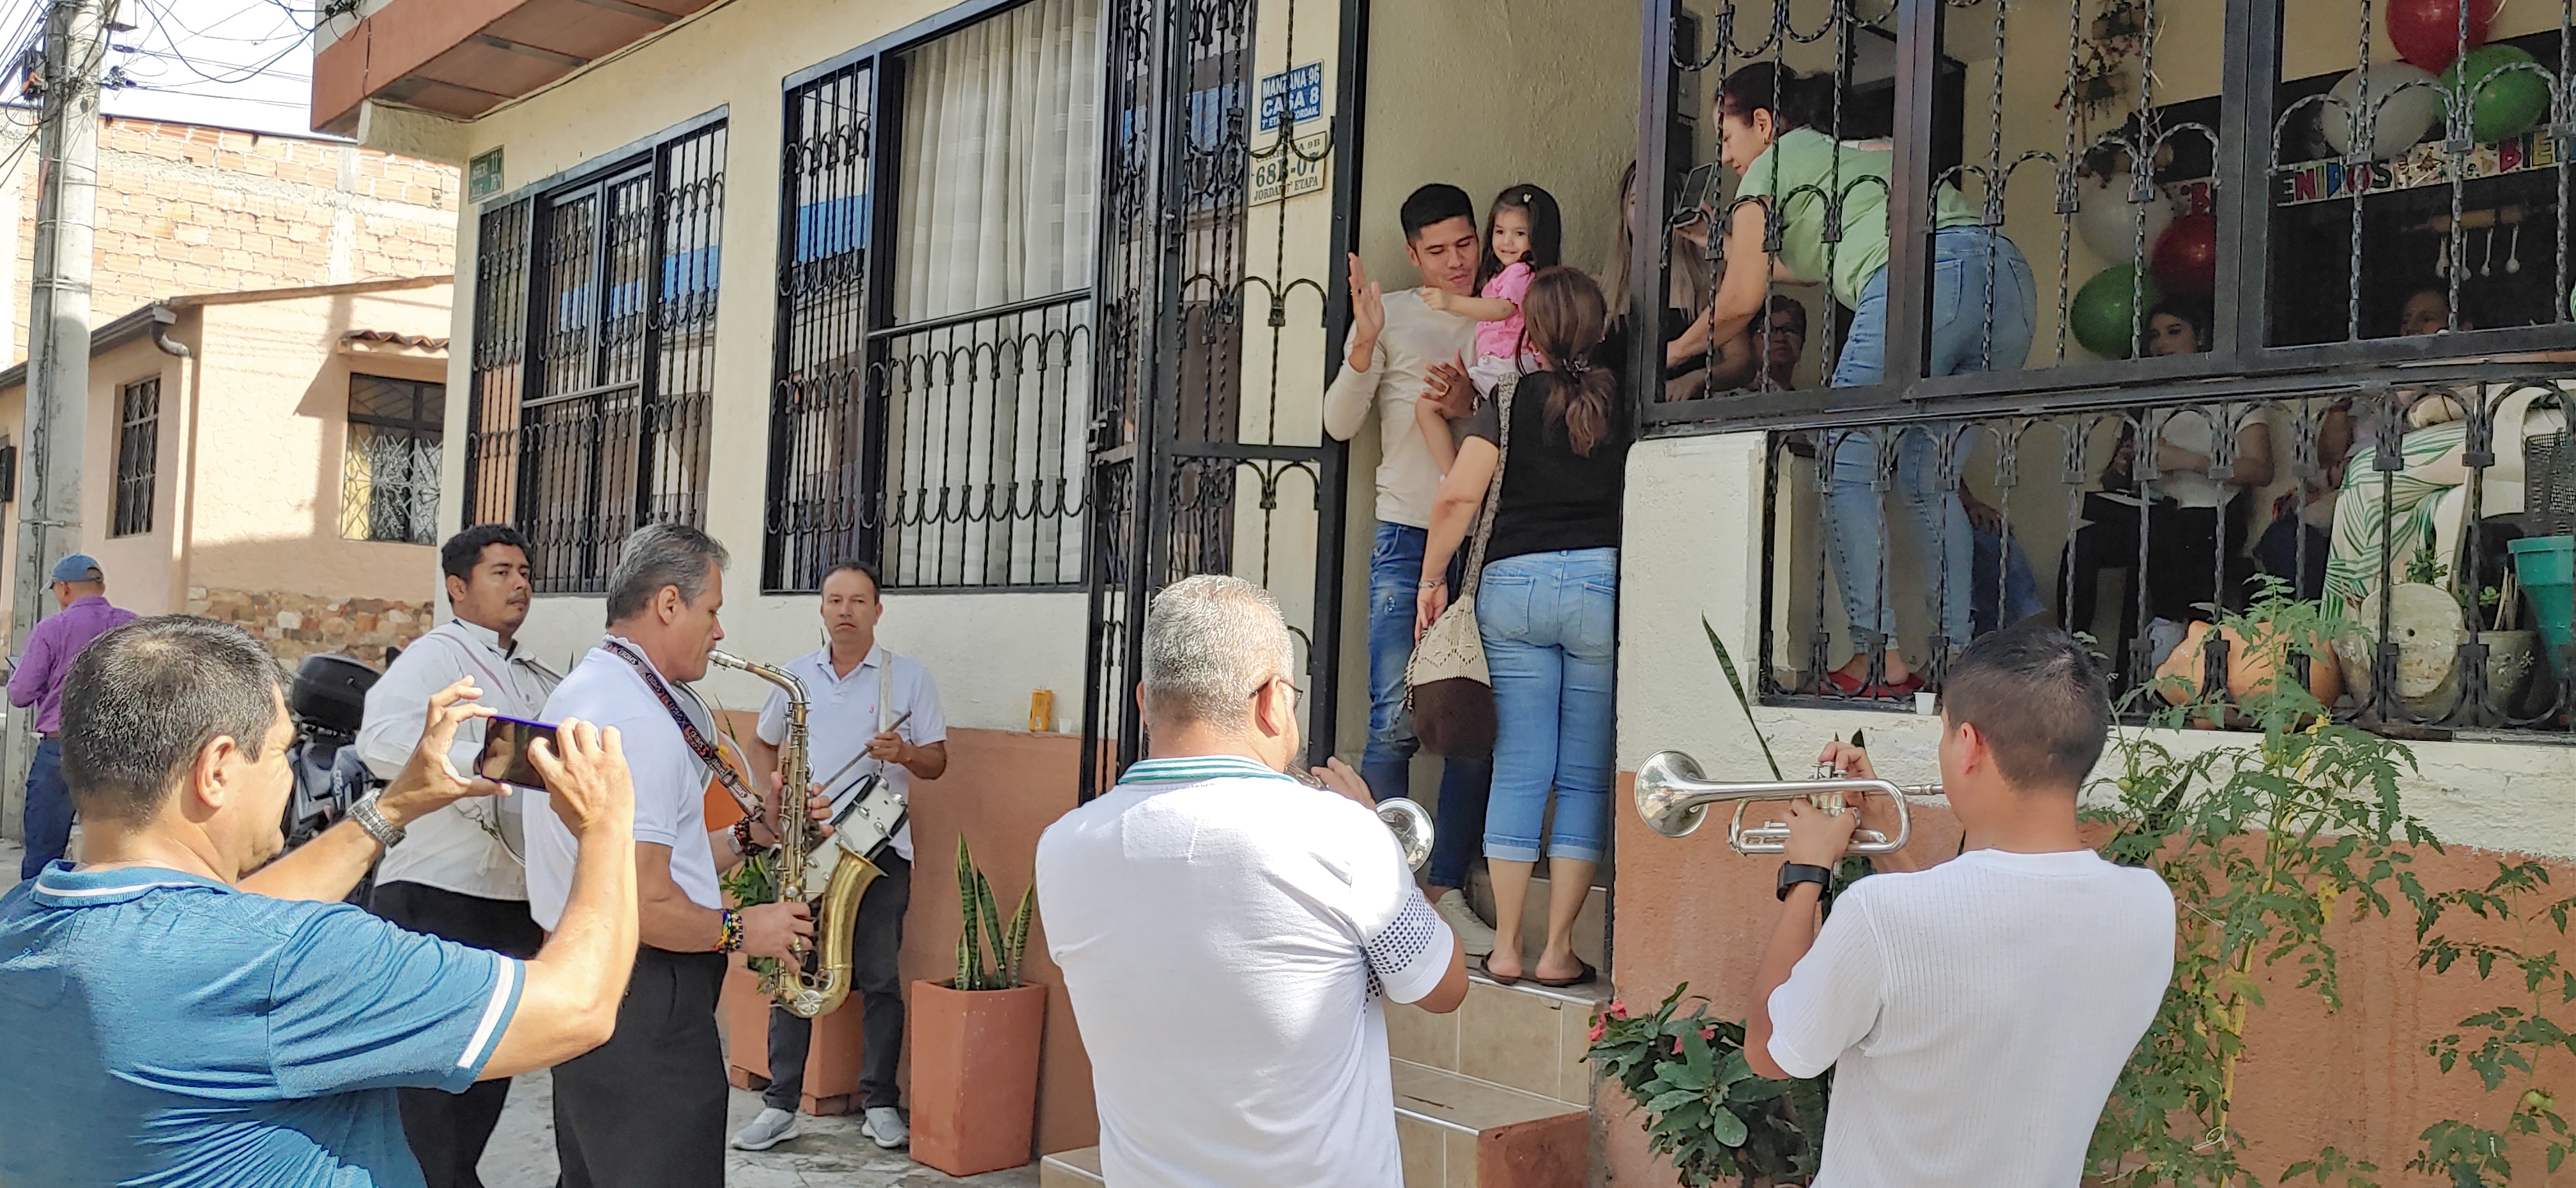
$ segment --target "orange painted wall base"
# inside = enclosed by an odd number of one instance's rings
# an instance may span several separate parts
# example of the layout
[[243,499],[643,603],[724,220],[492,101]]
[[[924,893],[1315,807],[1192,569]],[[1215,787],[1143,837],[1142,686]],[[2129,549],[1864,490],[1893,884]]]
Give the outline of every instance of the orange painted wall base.
[[[2383,1184],[2432,1186],[2437,1181],[2402,1170],[2426,1125],[2447,1117],[2494,1127],[2506,1118],[2514,1093],[2486,1093],[2472,1072],[2443,1073],[2423,1046],[2475,1011],[2526,1000],[2515,976],[2481,982],[2465,964],[2440,977],[2416,968],[2412,917],[2355,921],[2345,914],[2330,928],[2340,954],[2345,1007],[2330,1014],[2287,962],[2264,979],[2265,1008],[2251,1021],[2235,1123],[2246,1139],[2243,1163],[2264,1183],[2274,1182],[2284,1167],[2328,1145],[2380,1165]],[[1738,856],[1712,828],[1678,840],[1653,834],[1629,811],[1617,812],[1617,933],[1615,983],[1632,1010],[1648,1010],[1681,983],[1710,1000],[1715,1016],[1743,1019],[1755,971],[1780,909],[1772,892],[1778,859]],[[1649,1154],[1638,1115],[1616,1088],[1604,1087],[1596,1111],[1611,1181],[1626,1186],[1677,1184],[1670,1170]],[[2431,891],[2487,883],[2501,854],[2456,847],[2444,853],[2418,852],[2413,869]],[[1916,808],[1914,844],[1932,853],[1955,853],[1961,830],[1945,808]],[[2517,945],[2542,943],[2545,926],[2530,937],[2457,913],[2445,918],[2444,929],[2465,938]],[[2555,886],[2576,885],[2576,864],[2548,862]],[[1616,804],[1629,805],[1633,773],[1623,773]],[[2562,1079],[2571,1069],[2563,1060],[2543,1073]],[[2536,1169],[2538,1146],[2525,1151]]]

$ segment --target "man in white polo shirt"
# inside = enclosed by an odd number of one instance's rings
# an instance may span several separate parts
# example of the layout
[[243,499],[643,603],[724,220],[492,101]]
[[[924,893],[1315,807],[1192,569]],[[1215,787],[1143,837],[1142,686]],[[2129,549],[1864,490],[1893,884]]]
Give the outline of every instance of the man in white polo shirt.
[[[843,772],[825,792],[836,793],[873,774],[907,797],[914,779],[937,780],[947,768],[944,719],[935,686],[921,664],[878,647],[874,632],[883,612],[876,569],[861,561],[837,564],[822,580],[820,607],[828,646],[783,666],[803,682],[808,696],[808,755],[812,778],[819,781]],[[902,1053],[905,1016],[898,963],[914,848],[907,821],[873,861],[883,874],[864,891],[853,924],[853,990],[862,998],[864,1051],[860,1085],[865,1113],[863,1129],[879,1147],[893,1149],[909,1142],[896,1078]],[[735,1147],[763,1151],[794,1135],[812,1029],[810,1020],[773,1005],[768,1038],[770,1084],[763,1093],[764,1110],[734,1138]],[[786,732],[787,700],[783,690],[773,690],[759,720],[756,743],[747,742],[754,771],[774,772]]]
[[[2043,1186],[2076,1188],[2103,1103],[2159,1006],[2172,972],[2175,935],[2174,898],[2154,871],[2112,865],[2086,846],[2078,826],[2077,796],[2103,748],[2110,713],[2104,683],[2079,640],[2056,628],[2030,622],[1979,638],[1950,663],[1941,697],[1940,767],[1946,796],[1966,832],[1963,853],[1925,870],[1910,851],[1880,861],[1893,870],[1852,883],[1819,929],[1819,892],[1857,824],[1894,829],[1884,798],[1837,816],[1794,802],[1779,893],[1787,907],[1759,967],[1744,1051],[1754,1071],[1772,1078],[1836,1072],[1816,1188]],[[1873,775],[1864,751],[1836,742],[1821,758],[1848,776]]]
[[[484,524],[467,528],[446,541],[439,556],[452,617],[405,648],[367,695],[356,749],[377,778],[390,781],[405,768],[425,731],[430,695],[466,678],[482,691],[478,703],[507,718],[536,719],[560,677],[514,640],[529,611],[531,579],[524,537],[508,524]],[[539,951],[545,936],[530,916],[521,862],[504,843],[502,825],[523,823],[524,797],[464,800],[414,821],[380,863],[368,907],[376,915],[407,929],[525,960]],[[476,1168],[506,1103],[510,1080],[491,1078],[457,1095],[426,1088],[400,1090],[403,1128],[430,1188],[483,1188]],[[485,737],[480,718],[460,724],[449,759],[460,772],[473,770]]]
[[1094,1072],[1103,1177],[1112,1187],[1275,1185],[1397,1188],[1402,1182],[1382,999],[1447,1013],[1465,999],[1468,981],[1459,941],[1416,888],[1393,836],[1373,812],[1367,787],[1336,759],[1316,788],[1286,774],[1301,747],[1292,638],[1268,594],[1241,578],[1207,575],[1176,582],[1155,597],[1145,623],[1140,694],[1151,756],[1128,769],[1118,786],[1049,826],[1036,851],[1036,887],[1050,953],[1060,967]]
[[[608,580],[608,636],[585,656],[547,701],[544,721],[578,718],[620,730],[635,789],[634,824],[640,947],[611,1041],[553,1071],[554,1119],[562,1188],[700,1188],[723,1183],[727,1082],[714,1014],[730,951],[791,961],[812,931],[805,903],[775,903],[740,909],[724,908],[717,875],[740,861],[744,847],[776,844],[759,820],[710,834],[704,822],[704,800],[717,782],[744,780],[719,754],[714,717],[686,685],[704,676],[720,629],[725,548],[694,527],[657,523],[628,536]],[[527,811],[527,879],[531,913],[550,932],[563,908],[575,846],[536,792]]]

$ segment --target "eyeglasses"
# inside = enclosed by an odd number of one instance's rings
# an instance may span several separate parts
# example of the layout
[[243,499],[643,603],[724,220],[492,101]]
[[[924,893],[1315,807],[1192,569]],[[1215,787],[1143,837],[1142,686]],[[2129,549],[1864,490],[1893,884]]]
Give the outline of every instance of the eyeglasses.
[[1284,676],[1276,676],[1258,686],[1247,695],[1250,698],[1258,698],[1274,684],[1286,683],[1291,691],[1291,706],[1292,710],[1302,703],[1304,692],[1291,678]]

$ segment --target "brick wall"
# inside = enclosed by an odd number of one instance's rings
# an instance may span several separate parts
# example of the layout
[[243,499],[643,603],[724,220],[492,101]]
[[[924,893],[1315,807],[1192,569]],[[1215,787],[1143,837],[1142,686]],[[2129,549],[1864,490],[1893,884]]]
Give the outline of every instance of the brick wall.
[[[445,274],[453,270],[460,179],[455,167],[335,143],[120,117],[105,121],[100,136],[93,321],[100,325],[157,299],[177,295],[296,287]],[[38,192],[32,168],[20,168],[12,179],[18,208],[12,285],[15,328],[0,328],[10,344],[10,362],[27,358],[23,336]]]
[[184,612],[235,623],[261,637],[280,659],[291,666],[310,654],[340,652],[382,669],[386,646],[406,647],[436,623],[432,603],[377,599],[334,599],[297,593],[248,591],[191,586]]

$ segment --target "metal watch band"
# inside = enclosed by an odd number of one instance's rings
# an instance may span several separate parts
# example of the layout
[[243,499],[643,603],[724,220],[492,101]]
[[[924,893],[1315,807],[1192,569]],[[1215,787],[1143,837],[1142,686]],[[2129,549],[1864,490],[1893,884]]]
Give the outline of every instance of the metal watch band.
[[377,796],[371,795],[352,804],[349,811],[350,818],[360,824],[361,828],[388,850],[399,844],[407,834],[405,830],[394,826],[384,818],[377,808]]
[[1783,902],[1795,886],[1801,883],[1815,883],[1821,890],[1830,886],[1831,872],[1829,868],[1811,864],[1790,862],[1783,864],[1779,871],[1777,883],[1777,898]]

